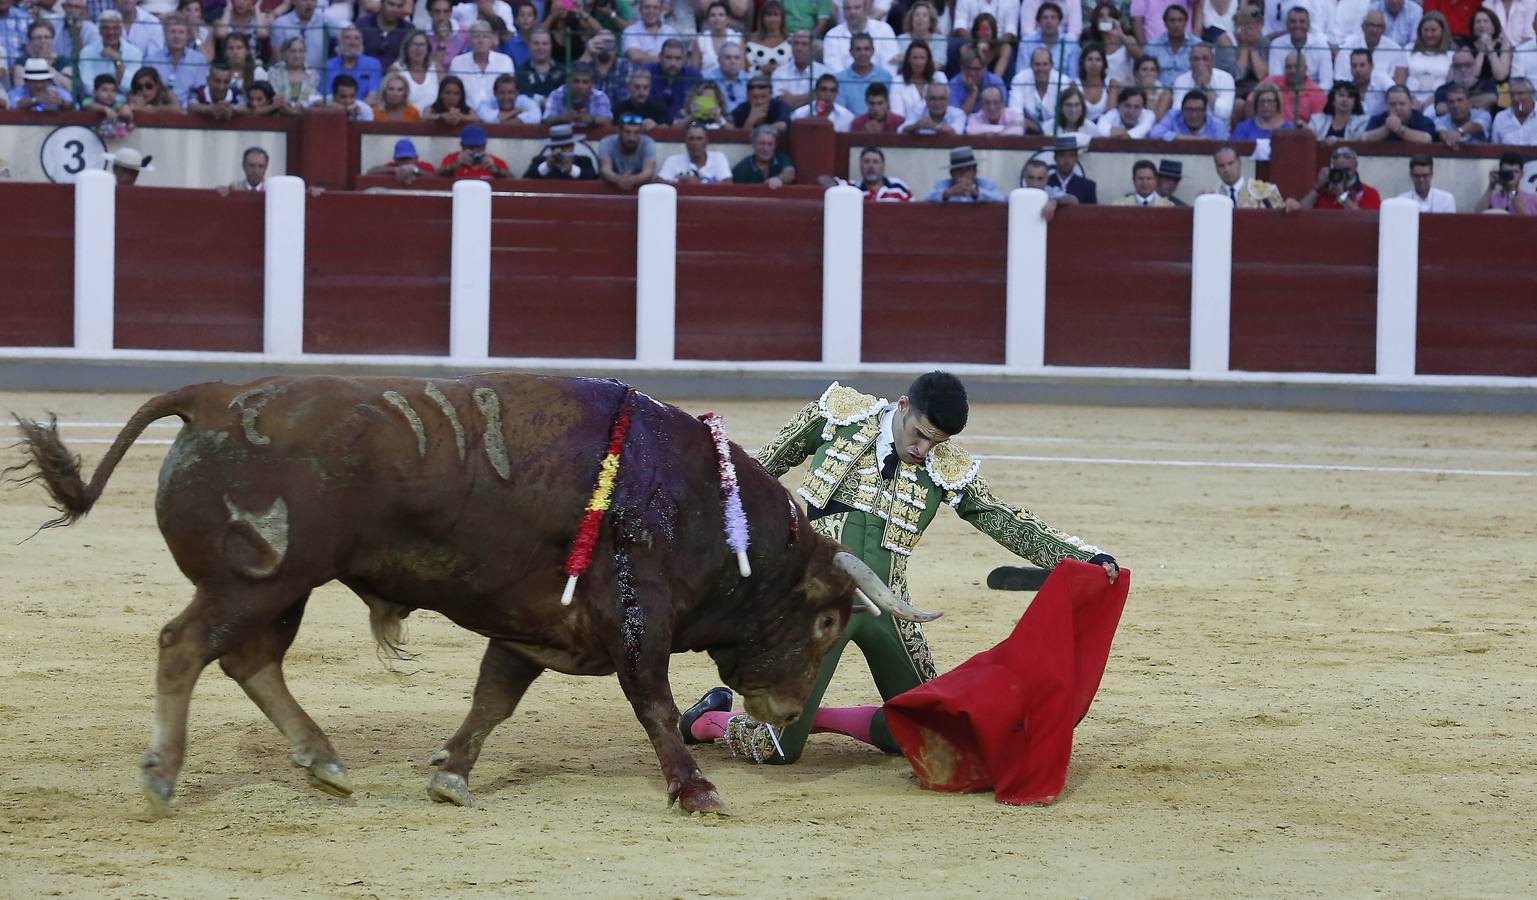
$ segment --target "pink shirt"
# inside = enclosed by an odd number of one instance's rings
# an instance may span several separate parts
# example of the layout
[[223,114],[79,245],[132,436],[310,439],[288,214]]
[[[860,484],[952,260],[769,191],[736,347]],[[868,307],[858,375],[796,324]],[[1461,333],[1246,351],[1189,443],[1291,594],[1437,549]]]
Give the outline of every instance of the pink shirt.
[[1144,18],[1145,41],[1150,42],[1165,34],[1166,30],[1163,19],[1163,14],[1169,7],[1180,6],[1190,13],[1190,3],[1186,0],[1132,0],[1130,13],[1133,18],[1140,16]]
[[980,110],[970,115],[966,121],[966,134],[997,134],[1022,135],[1024,131],[1024,124],[1025,118],[1022,113],[1016,110],[1005,108],[1002,113],[1001,121],[995,124],[988,121],[985,112]]

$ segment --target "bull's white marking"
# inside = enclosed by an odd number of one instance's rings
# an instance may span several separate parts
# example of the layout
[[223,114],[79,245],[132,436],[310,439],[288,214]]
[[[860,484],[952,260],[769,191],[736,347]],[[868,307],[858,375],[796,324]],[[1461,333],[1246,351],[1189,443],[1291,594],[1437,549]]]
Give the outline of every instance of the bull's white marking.
[[285,501],[278,497],[266,512],[252,513],[240,509],[226,495],[225,502],[230,514],[230,524],[243,523],[250,527],[273,551],[273,560],[270,565],[250,568],[245,573],[252,577],[266,577],[275,573],[285,557],[288,546],[288,512]]
[[483,444],[488,459],[499,476],[504,480],[510,479],[510,464],[506,446],[501,430],[499,397],[493,389],[482,387],[474,390],[473,396],[486,424]]
[[466,453],[466,444],[464,431],[454,407],[434,382],[429,382],[424,389],[425,395],[436,403],[449,423],[454,433],[459,460],[463,464]]
[[[233,398],[228,407],[232,409],[239,408],[242,412],[242,423],[246,439],[254,445],[268,445],[272,442],[270,438],[258,432],[256,428],[257,418],[265,404],[272,398],[267,387],[261,387],[242,392]],[[248,407],[246,402],[255,398]]]
[[422,421],[408,400],[398,392],[391,390],[383,393],[383,399],[400,411],[405,418],[415,434],[420,458],[425,458],[427,447],[427,440]]

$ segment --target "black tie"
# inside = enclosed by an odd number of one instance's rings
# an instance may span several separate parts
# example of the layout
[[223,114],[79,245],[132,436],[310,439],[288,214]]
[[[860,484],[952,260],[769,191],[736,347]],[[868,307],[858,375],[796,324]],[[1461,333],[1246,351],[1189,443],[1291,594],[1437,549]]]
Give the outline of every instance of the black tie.
[[889,480],[894,477],[899,461],[897,453],[893,450],[887,454],[881,468],[881,477],[885,480]]

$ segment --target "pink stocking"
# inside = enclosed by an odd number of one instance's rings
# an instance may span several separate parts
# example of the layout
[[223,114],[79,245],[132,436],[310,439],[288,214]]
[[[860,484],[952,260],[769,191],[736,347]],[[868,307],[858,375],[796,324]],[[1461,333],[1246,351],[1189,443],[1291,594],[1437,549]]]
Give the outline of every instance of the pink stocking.
[[717,740],[725,736],[730,719],[737,714],[728,710],[706,712],[702,714],[692,723],[690,730],[693,737],[697,740],[709,742]]
[[880,709],[879,705],[847,708],[822,708],[817,710],[813,722],[812,733],[835,733],[845,735],[867,744],[871,744],[871,725],[874,717]]

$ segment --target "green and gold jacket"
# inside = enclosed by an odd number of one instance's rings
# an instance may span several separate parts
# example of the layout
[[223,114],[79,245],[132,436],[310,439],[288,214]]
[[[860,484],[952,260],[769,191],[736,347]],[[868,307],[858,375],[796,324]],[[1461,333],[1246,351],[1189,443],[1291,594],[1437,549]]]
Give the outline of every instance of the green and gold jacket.
[[952,440],[936,446],[922,466],[901,462],[893,479],[881,479],[876,454],[882,416],[889,402],[834,382],[819,399],[806,405],[777,435],[754,455],[777,478],[812,456],[813,463],[798,493],[812,508],[825,509],[832,500],[875,517],[881,521],[880,549],[909,557],[942,503],[950,505],[967,522],[1019,556],[1049,570],[1065,558],[1086,561],[1101,550],[1055,528],[1033,515],[995,497],[979,473],[980,463]]

